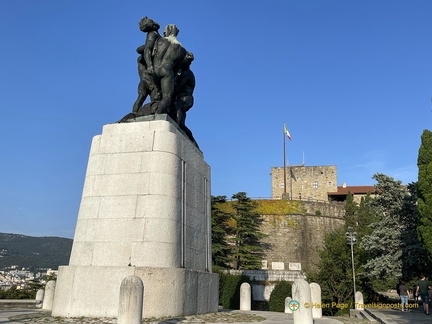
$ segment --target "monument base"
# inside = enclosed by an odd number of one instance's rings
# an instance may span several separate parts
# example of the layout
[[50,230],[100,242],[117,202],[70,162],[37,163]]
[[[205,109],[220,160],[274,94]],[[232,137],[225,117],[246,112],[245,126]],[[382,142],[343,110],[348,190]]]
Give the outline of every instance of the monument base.
[[144,283],[143,317],[164,317],[213,312],[218,310],[218,275],[211,273],[211,255],[210,168],[204,160],[202,153],[167,115],[146,116],[132,123],[120,123],[105,125],[102,134],[93,138],[69,266],[60,266],[52,311],[53,316],[70,317],[118,317],[120,286],[124,278],[131,275],[139,276]]
[[125,266],[121,267],[63,266],[59,268],[59,276],[63,279],[56,284],[56,295],[53,307],[52,316],[69,317],[118,317],[118,309],[119,299],[112,296],[119,296],[121,282],[127,275],[135,275],[141,278],[144,284],[143,318],[157,318],[214,312],[218,311],[218,274],[201,271],[175,268],[156,268],[134,267]]

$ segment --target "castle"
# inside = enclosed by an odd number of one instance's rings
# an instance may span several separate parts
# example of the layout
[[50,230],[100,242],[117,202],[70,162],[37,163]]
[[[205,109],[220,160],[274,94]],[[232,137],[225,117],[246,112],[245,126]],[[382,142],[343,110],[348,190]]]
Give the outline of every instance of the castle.
[[344,202],[349,192],[353,195],[355,201],[358,202],[368,193],[374,194],[374,186],[347,186],[345,182],[341,186],[337,186],[337,170],[335,165],[325,166],[314,166],[296,165],[294,166],[287,166],[284,171],[284,167],[273,167],[271,172],[272,182],[272,199],[306,200],[307,201],[334,202]]
[[[267,215],[263,215],[264,221],[260,230],[268,236],[263,240],[264,245],[269,246],[264,253],[262,270],[254,271],[244,271],[251,279],[257,282],[271,282],[266,284],[255,283],[254,300],[268,300],[271,291],[276,281],[283,280],[291,281],[303,275],[301,271],[314,268],[318,260],[318,251],[322,246],[326,234],[345,225],[345,216],[344,203],[349,192],[353,195],[354,201],[360,202],[361,198],[369,193],[374,194],[374,186],[348,186],[344,183],[341,187],[337,185],[337,166],[315,166],[295,165],[297,166],[277,167],[271,168],[272,200],[279,201],[283,207],[279,210],[289,210],[289,212],[282,212],[275,210]],[[266,203],[258,200],[259,204]]]

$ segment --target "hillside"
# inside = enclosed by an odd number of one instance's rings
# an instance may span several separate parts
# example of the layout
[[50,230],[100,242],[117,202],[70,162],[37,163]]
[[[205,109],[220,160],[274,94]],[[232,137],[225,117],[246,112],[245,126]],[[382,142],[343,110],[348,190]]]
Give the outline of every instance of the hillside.
[[18,265],[20,269],[23,267],[32,269],[41,268],[45,268],[58,269],[58,265],[68,265],[73,241],[72,239],[57,237],[34,237],[17,234],[12,234],[0,233],[0,270],[13,265]]

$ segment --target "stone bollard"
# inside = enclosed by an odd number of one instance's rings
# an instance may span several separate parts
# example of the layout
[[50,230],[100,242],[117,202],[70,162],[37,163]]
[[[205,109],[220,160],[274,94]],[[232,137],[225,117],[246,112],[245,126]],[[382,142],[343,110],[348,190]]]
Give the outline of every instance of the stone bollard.
[[292,304],[295,300],[298,304],[297,309],[293,309],[293,316],[294,324],[313,324],[312,312],[311,303],[311,290],[309,284],[303,279],[296,279],[293,284],[292,289],[292,295],[293,300],[291,306],[296,306]]
[[36,302],[36,308],[42,308],[42,304],[44,299],[44,291],[43,289],[39,289],[36,294],[35,300]]
[[241,284],[240,291],[240,310],[244,310],[249,311],[251,310],[251,287],[249,283],[244,282],[244,283]]
[[321,295],[321,288],[319,284],[315,283],[311,283],[310,285],[311,295],[311,300],[312,306],[311,304],[312,312],[312,317],[317,319],[322,318],[322,310],[321,306],[322,302]]
[[291,314],[292,312],[292,311],[289,306],[290,303],[292,299],[291,297],[286,297],[285,300],[285,304],[284,313],[288,313]]
[[51,311],[52,309],[54,298],[56,282],[55,280],[51,280],[46,283],[44,296],[43,300],[42,309],[47,311]]
[[362,292],[358,291],[356,291],[355,296],[355,309],[358,310],[364,310],[363,304],[364,306],[364,300]]
[[118,318],[118,324],[142,324],[143,306],[143,302],[144,286],[142,281],[138,276],[129,275],[122,281],[120,289],[119,305]]

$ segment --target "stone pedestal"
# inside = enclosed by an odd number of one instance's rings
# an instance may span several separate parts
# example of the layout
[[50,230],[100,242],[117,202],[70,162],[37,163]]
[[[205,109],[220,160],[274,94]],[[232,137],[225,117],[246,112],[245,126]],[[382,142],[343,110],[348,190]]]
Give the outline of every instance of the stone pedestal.
[[132,275],[140,277],[144,284],[144,317],[158,317],[215,312],[218,306],[218,275],[211,273],[210,173],[210,168],[204,161],[202,153],[178,128],[166,115],[143,117],[138,122],[105,125],[102,134],[94,137],[90,154],[69,266],[60,267],[53,308],[53,316],[75,317],[79,316],[96,317],[101,316],[116,317],[118,313],[118,304],[121,281],[127,276]]

